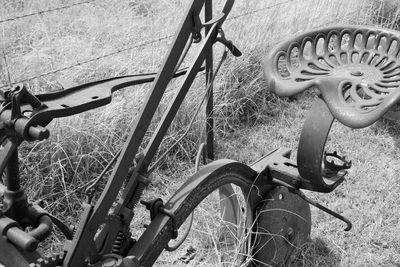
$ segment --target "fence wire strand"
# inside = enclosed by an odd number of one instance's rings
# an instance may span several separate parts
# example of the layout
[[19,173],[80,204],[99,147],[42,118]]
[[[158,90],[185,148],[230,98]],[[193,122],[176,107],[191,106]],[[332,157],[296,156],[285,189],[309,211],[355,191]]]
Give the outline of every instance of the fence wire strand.
[[[109,53],[104,54],[100,56],[79,62],[68,66],[43,73],[39,75],[23,79],[13,82],[9,81],[9,84],[1,84],[0,89],[6,88],[16,84],[27,82],[53,74],[71,69],[76,67],[103,59],[109,57],[140,47],[160,42],[167,39],[173,37],[173,35],[169,35],[158,38],[147,40],[135,44],[131,46],[120,49],[117,49]],[[3,20],[0,20],[0,24],[6,21],[17,20],[25,17],[37,15],[73,7],[76,6],[91,3],[98,0],[88,0],[69,5],[47,10],[41,11]],[[228,18],[227,21],[231,21],[240,18],[251,15],[277,7],[295,1],[293,0],[287,0],[285,1],[268,6],[253,10]]]
[[288,0],[269,6],[268,6],[253,10],[240,14],[231,17],[227,19],[227,21],[234,20],[243,17],[255,14],[260,12],[263,11],[271,9],[294,1],[295,0]]
[[0,19],[0,24],[6,22],[19,20],[24,18],[38,15],[42,15],[50,12],[59,11],[64,9],[68,9],[73,7],[91,3],[96,1],[98,0],[89,0],[85,1],[79,2],[69,5],[62,6],[51,9],[43,10],[31,13],[13,17],[1,20]]
[[140,43],[136,43],[135,45],[121,49],[119,49],[109,53],[93,58],[87,60],[81,61],[75,64],[71,65],[61,68],[50,71],[39,75],[13,82],[9,85],[5,85],[5,84],[0,85],[0,89],[2,89],[10,86],[11,85],[13,85],[30,81],[53,74],[77,67],[86,64],[93,62],[122,53],[133,49],[136,48],[155,43],[157,43],[170,38],[174,36],[172,35],[168,35],[170,36],[159,37],[161,38],[150,40],[144,41]]

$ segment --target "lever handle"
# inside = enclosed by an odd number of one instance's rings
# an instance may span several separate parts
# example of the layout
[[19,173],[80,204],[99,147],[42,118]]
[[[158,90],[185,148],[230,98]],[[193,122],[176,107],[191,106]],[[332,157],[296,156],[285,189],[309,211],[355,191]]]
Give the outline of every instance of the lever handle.
[[227,47],[230,51],[235,57],[239,57],[242,56],[242,52],[230,41],[224,38],[218,37],[215,39]]

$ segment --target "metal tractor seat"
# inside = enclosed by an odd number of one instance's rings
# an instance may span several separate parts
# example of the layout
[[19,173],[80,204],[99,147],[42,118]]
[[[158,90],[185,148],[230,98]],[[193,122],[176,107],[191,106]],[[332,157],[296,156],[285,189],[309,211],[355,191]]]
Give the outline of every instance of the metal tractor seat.
[[[398,58],[400,50],[400,33],[390,30],[367,26],[337,26],[310,31],[302,34],[277,46],[268,56],[264,65],[265,75],[271,90],[281,96],[292,96],[313,88],[317,88],[320,94],[309,113],[302,130],[298,148],[297,167],[300,175],[305,181],[297,187],[323,192],[330,192],[343,181],[343,177],[336,175],[342,170],[349,168],[351,163],[335,153],[324,153],[325,143],[331,126],[334,119],[352,128],[361,128],[372,124],[398,103],[400,96],[400,62]],[[341,160],[343,164],[336,164],[337,160]],[[329,157],[337,159],[329,161]]]

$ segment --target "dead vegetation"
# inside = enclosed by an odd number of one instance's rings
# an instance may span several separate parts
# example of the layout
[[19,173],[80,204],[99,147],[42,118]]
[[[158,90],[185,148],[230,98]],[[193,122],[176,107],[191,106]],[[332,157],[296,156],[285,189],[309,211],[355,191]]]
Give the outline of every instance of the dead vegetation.
[[[0,23],[0,83],[5,86],[11,83],[32,78],[29,83],[34,92],[48,91],[118,75],[157,71],[179,21],[180,13],[175,11],[184,9],[185,1],[103,1],[99,0],[70,8]],[[306,95],[299,99],[282,99],[270,94],[263,80],[261,62],[268,49],[278,42],[308,29],[335,24],[377,24],[396,29],[399,27],[399,9],[396,1],[347,1],[341,0],[237,1],[224,29],[226,34],[245,54],[241,59],[228,58],[215,84],[215,114],[217,122],[217,149],[219,158],[229,158],[249,163],[273,149],[286,146],[295,149],[304,115],[312,100],[312,95]],[[398,206],[396,174],[399,166],[398,147],[398,123],[382,121],[369,128],[355,131],[337,125],[331,136],[332,147],[342,149],[354,161],[354,167],[347,182],[331,195],[311,194],[319,201],[350,218],[356,226],[349,234],[342,231],[342,225],[319,211],[313,211],[312,241],[304,248],[298,266],[393,266],[399,264]],[[66,119],[57,120],[50,125],[51,139],[39,143],[25,144],[21,150],[24,181],[32,200],[42,199],[46,204],[45,208],[72,224],[78,215],[83,189],[100,173],[122,144],[150,86],[140,86],[117,93],[112,104],[104,108]],[[146,196],[167,198],[192,171],[193,158],[203,135],[203,122],[200,116],[190,134],[171,154],[154,176]],[[17,1],[5,0],[0,9],[0,19],[6,19],[53,8],[65,4],[65,1]],[[181,135],[191,118],[193,108],[198,102],[198,93],[205,90],[200,85],[204,78],[201,74],[196,84],[165,141],[160,154]],[[179,81],[172,83],[158,113],[159,119]],[[162,257],[163,266],[172,265],[178,256],[169,254]],[[145,223],[147,214],[139,209],[137,223]],[[216,266],[214,261],[204,261],[203,266]],[[217,49],[216,62],[221,51]],[[208,238],[205,246],[211,245]]]

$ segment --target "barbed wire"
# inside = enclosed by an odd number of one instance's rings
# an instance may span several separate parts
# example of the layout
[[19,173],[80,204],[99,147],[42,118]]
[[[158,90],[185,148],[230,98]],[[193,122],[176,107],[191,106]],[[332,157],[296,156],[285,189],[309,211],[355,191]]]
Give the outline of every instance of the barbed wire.
[[98,0],[87,0],[85,1],[79,2],[69,5],[62,6],[51,9],[43,10],[35,12],[22,15],[8,18],[6,19],[0,20],[0,24],[11,21],[14,21],[22,19],[27,17],[39,15],[43,15],[43,14],[51,12],[58,11],[65,9],[71,8],[77,6],[91,3],[96,1]]
[[[109,53],[103,54],[103,55],[86,60],[78,62],[74,64],[57,69],[43,73],[39,75],[23,79],[13,82],[9,81],[9,84],[0,84],[0,89],[6,88],[16,84],[27,82],[40,78],[53,74],[64,71],[86,64],[119,54],[136,48],[160,42],[167,39],[168,39],[174,36],[172,35],[165,36],[140,42],[135,44],[131,46],[120,49],[115,50]],[[228,18],[227,21],[231,21],[243,17],[251,15],[283,5],[295,1],[293,0],[287,0],[282,2],[272,5],[253,10]],[[36,15],[59,10],[93,2],[98,0],[88,0],[81,2],[77,3],[67,6],[60,7],[39,12],[28,14],[8,20],[16,20],[24,17]],[[0,24],[5,21],[0,20]]]
[[250,15],[258,13],[262,11],[268,10],[273,8],[276,7],[289,3],[295,1],[293,0],[288,0],[269,6],[268,6],[253,10],[234,16],[228,18],[227,21],[234,20],[238,18],[244,17]]
[[136,48],[155,43],[171,38],[174,35],[167,35],[169,36],[165,36],[155,39],[144,41],[140,43],[137,43],[132,46],[121,49],[115,50],[114,51],[97,57],[82,61],[76,63],[68,66],[50,71],[39,75],[24,79],[14,82],[12,82],[8,84],[4,84],[0,85],[0,89],[2,89],[11,86],[9,85],[13,85],[26,82],[43,77],[70,69],[74,68],[78,66],[86,64],[97,61],[101,59],[113,56],[133,49]]

